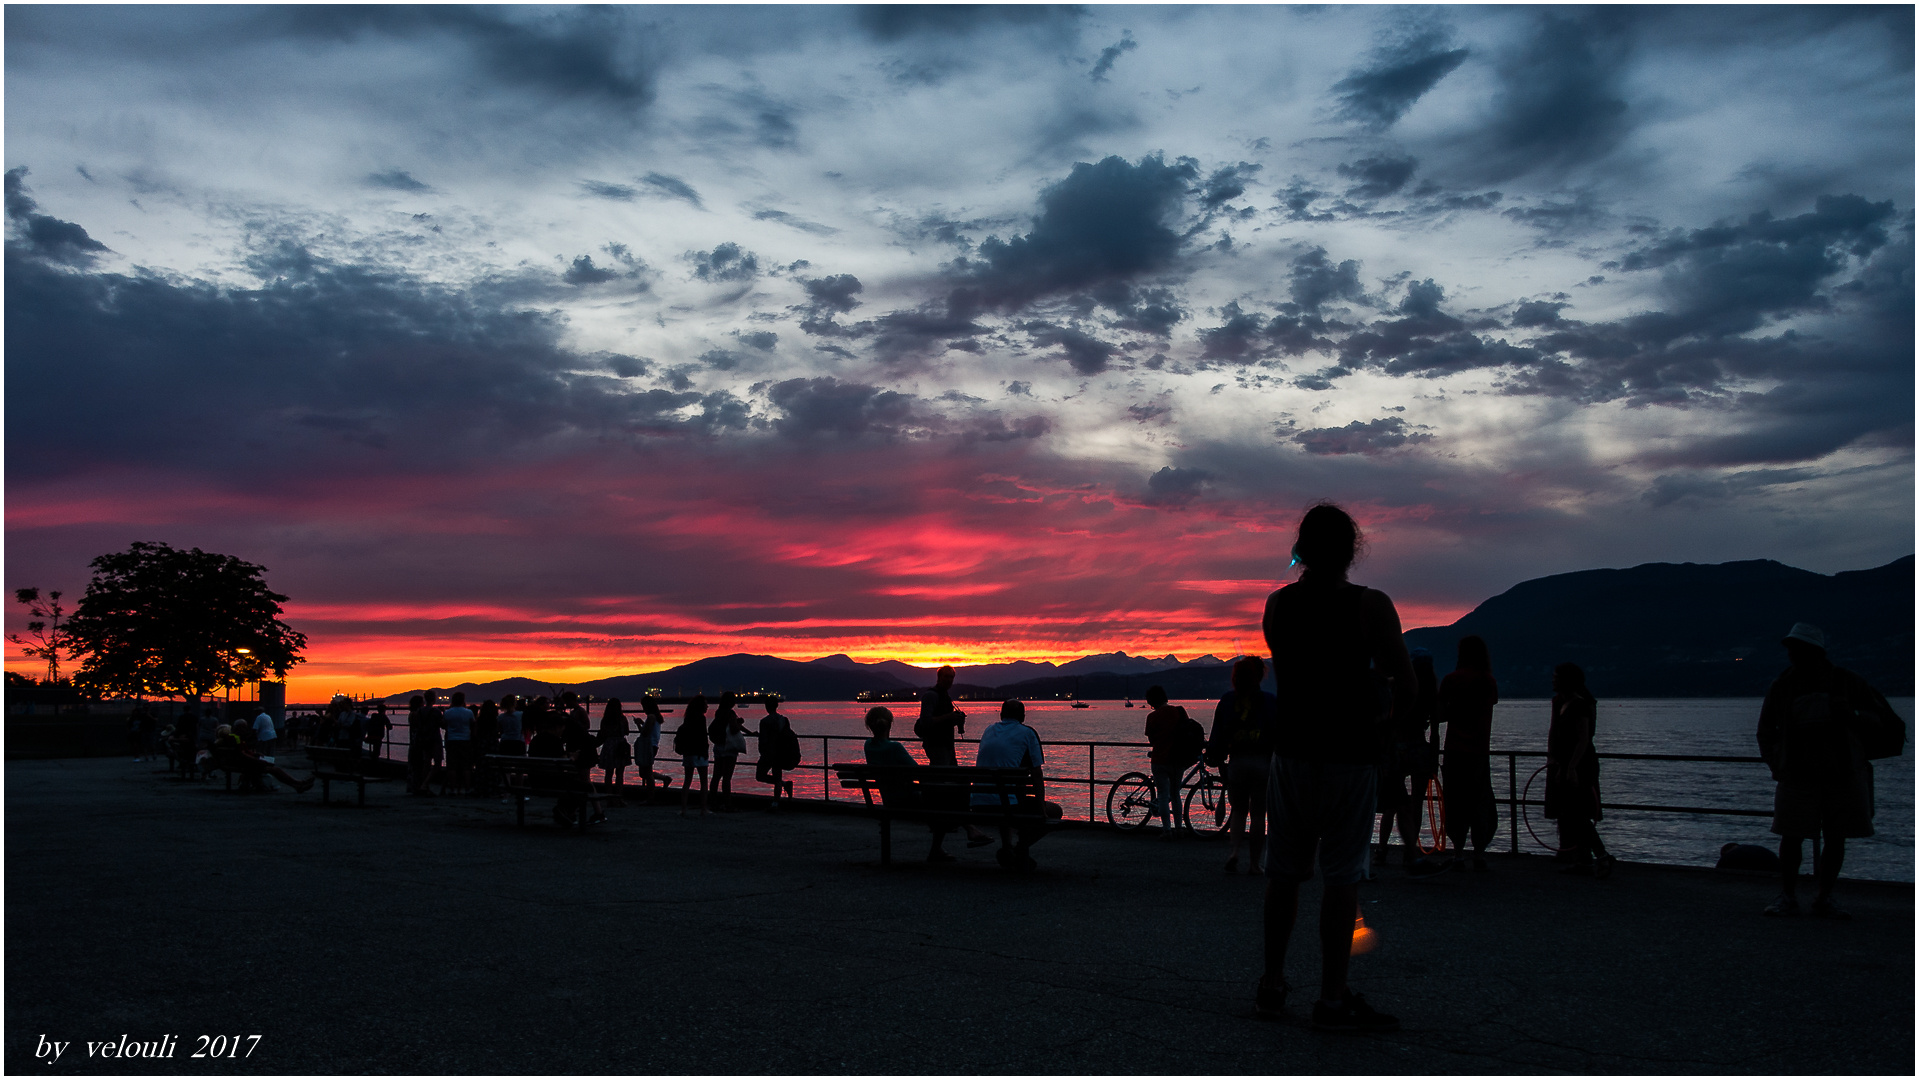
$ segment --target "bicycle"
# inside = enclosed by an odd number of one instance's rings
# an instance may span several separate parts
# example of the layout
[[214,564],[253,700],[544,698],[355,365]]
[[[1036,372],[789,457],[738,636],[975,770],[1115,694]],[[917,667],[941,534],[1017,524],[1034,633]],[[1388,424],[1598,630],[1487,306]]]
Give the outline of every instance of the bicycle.
[[[1224,781],[1208,769],[1202,758],[1189,768],[1182,778],[1181,786],[1184,791],[1182,827],[1197,835],[1208,837],[1224,830],[1228,806]],[[1128,832],[1139,830],[1155,816],[1156,785],[1149,773],[1129,772],[1115,781],[1109,790],[1106,802],[1106,815],[1110,823],[1121,831]]]

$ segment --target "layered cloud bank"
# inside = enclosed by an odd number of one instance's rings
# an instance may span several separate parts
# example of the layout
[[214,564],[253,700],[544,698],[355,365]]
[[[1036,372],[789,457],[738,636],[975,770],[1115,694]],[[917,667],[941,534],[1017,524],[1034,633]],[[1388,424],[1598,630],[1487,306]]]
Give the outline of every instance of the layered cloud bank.
[[1520,579],[1585,567],[1766,557],[1830,573],[1911,552],[1913,409],[1912,15],[1909,9],[725,9],[37,9],[9,12],[6,213],[8,584],[80,590],[90,557],[144,538],[229,552],[266,565],[312,643],[311,692],[538,673],[568,678],[646,669],[724,651],[980,662],[1109,651],[1252,652],[1262,595],[1285,576],[1291,526],[1312,500],[1341,500],[1373,533],[1359,577],[1394,594],[1411,625],[1443,623]]

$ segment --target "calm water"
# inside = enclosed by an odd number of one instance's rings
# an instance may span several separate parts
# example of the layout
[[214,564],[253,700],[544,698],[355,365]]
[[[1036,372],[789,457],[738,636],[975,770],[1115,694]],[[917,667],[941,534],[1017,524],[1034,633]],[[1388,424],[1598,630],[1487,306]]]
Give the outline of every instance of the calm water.
[[[1597,747],[1602,752],[1756,757],[1755,730],[1760,701],[1753,699],[1625,699],[1600,702]],[[1601,791],[1608,802],[1770,810],[1774,785],[1763,763],[1640,762],[1607,760],[1602,764]],[[1625,859],[1711,866],[1727,841],[1775,846],[1766,817],[1735,817],[1611,810],[1599,828],[1610,849]],[[1910,737],[1903,757],[1875,762],[1877,836],[1848,843],[1845,872],[1848,877],[1914,881],[1914,758]],[[847,703],[789,703],[781,707],[802,737],[803,765],[795,778],[798,795],[817,798],[823,794],[819,763],[862,761],[864,706]],[[1053,746],[1048,749],[1047,772],[1054,784],[1050,794],[1073,819],[1103,811],[1106,786],[1122,773],[1146,767],[1145,748]],[[1105,702],[1075,710],[1064,704],[1027,702],[1027,720],[1045,742],[1142,742],[1146,709]],[[1544,750],[1550,703],[1519,699],[1496,706],[1493,750]],[[1529,833],[1555,843],[1556,831],[1535,806],[1527,809],[1519,828],[1522,850],[1548,850]],[[970,716],[966,735],[973,737],[998,714],[994,703],[960,703]],[[751,778],[757,748],[751,738],[734,783],[741,793],[766,790]],[[916,703],[895,705],[895,734],[920,756],[910,734]],[[1543,760],[1519,758],[1517,782],[1522,791]],[[1495,793],[1506,797],[1507,759],[1494,757]],[[1181,702],[1210,729],[1213,702]],[[671,732],[679,723],[678,711],[669,714],[661,756],[670,756]],[[1912,730],[1913,698],[1891,700]],[[1497,849],[1504,850],[1512,833],[1503,805]],[[742,710],[750,729],[756,729],[760,708]],[[679,777],[678,764],[661,761],[660,771]],[[1530,798],[1543,798],[1543,779],[1532,787]],[[1086,784],[1089,775],[1105,783]]]

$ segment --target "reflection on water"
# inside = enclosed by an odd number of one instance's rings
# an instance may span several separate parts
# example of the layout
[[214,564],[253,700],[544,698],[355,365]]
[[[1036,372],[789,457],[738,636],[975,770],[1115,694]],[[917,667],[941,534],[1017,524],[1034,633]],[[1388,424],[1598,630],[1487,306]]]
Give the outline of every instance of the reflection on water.
[[[1102,809],[1107,785],[1126,771],[1147,769],[1143,731],[1147,709],[1103,701],[1083,710],[1059,703],[1028,702],[1027,720],[1045,742],[1134,742],[1138,747],[1051,746],[1046,756],[1051,798],[1063,805],[1069,818],[1084,819]],[[1597,748],[1603,753],[1650,753],[1713,756],[1757,756],[1755,733],[1760,700],[1754,699],[1625,699],[1600,702]],[[1765,766],[1754,763],[1606,761],[1602,764],[1601,791],[1608,802],[1770,810],[1774,785]],[[1612,852],[1626,859],[1711,866],[1727,841],[1775,846],[1767,818],[1614,811],[1599,826]],[[1875,762],[1877,836],[1847,844],[1846,877],[1914,881],[1914,755],[1910,737],[1903,757]],[[787,703],[781,707],[802,737],[803,767],[791,777],[800,798],[858,798],[857,793],[827,792],[820,764],[863,761],[864,706],[848,703]],[[1544,750],[1550,705],[1545,699],[1502,702],[1494,712],[1494,750]],[[1527,807],[1519,828],[1522,850],[1544,850],[1529,833],[1556,843],[1554,824]],[[970,717],[965,734],[970,740],[997,717],[996,703],[960,703]],[[751,739],[733,783],[741,794],[767,791],[751,777],[757,741]],[[915,704],[895,705],[895,734],[923,761],[910,735]],[[676,713],[669,715],[659,771],[681,778],[678,761],[668,761]],[[1543,760],[1519,758],[1515,780],[1521,791]],[[1495,793],[1506,797],[1507,759],[1494,757]],[[1210,729],[1213,703],[1183,702]],[[1914,699],[1891,699],[1912,730]],[[1498,848],[1503,850],[1513,832],[1502,805]],[[749,731],[756,729],[760,710],[745,711]],[[404,727],[393,732],[400,745],[393,755],[404,757]],[[1535,783],[1530,797],[1542,798],[1541,783]]]

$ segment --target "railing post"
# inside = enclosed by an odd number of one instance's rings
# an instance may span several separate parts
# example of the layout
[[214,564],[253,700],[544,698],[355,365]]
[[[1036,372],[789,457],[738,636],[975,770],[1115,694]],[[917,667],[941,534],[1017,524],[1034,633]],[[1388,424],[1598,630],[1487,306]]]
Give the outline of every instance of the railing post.
[[1100,786],[1094,779],[1099,771],[1092,766],[1092,760],[1100,748],[1089,742],[1086,746],[1086,821],[1098,821],[1099,814],[1094,812],[1094,804],[1100,803]]
[[820,765],[822,780],[822,800],[831,802],[830,782],[828,778],[830,770],[830,736],[822,736],[822,759]]
[[1507,756],[1509,761],[1509,823],[1511,842],[1511,853],[1517,855],[1520,850],[1519,843],[1518,824],[1520,808],[1518,802],[1518,794],[1516,782],[1516,754],[1509,752]]

